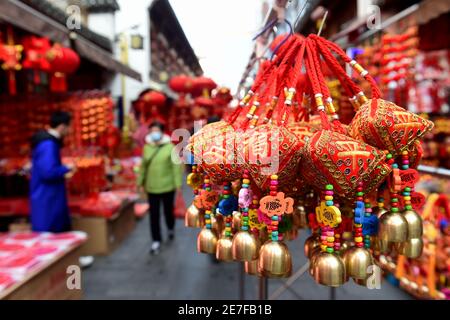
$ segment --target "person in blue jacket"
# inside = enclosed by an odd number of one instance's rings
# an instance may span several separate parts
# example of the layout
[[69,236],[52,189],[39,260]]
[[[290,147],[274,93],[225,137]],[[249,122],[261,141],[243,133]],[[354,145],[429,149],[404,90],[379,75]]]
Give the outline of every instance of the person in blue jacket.
[[37,132],[32,138],[32,166],[31,171],[30,194],[31,223],[33,231],[42,232],[64,232],[71,230],[71,225],[65,183],[65,175],[72,171],[72,167],[62,165],[60,152],[63,138],[68,133],[70,124],[71,117],[69,113],[61,111],[56,111],[51,115],[50,126],[48,130]]

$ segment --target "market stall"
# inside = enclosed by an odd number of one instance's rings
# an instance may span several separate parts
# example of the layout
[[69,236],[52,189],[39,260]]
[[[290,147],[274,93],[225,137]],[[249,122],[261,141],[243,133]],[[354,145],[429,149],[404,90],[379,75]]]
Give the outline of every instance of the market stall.
[[71,232],[58,234],[24,232],[20,233],[0,234],[0,299],[13,300],[20,300],[81,299],[82,291],[79,280],[71,282],[74,286],[69,286],[68,276],[74,272],[79,272],[78,261],[80,254],[80,248],[87,239],[86,234],[82,232]]

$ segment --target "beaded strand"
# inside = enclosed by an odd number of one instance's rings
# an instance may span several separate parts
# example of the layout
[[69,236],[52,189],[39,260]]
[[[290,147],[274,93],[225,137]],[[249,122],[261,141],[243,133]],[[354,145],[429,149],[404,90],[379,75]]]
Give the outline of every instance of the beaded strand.
[[[241,218],[242,222],[241,229],[243,231],[248,231],[249,229],[249,216],[248,218],[249,207],[243,207],[245,208],[241,208],[241,214],[242,214]],[[249,189],[250,185],[249,175],[249,171],[248,170],[244,170],[241,188],[248,189]]]
[[[404,206],[405,210],[411,210],[413,209],[411,203],[411,194],[412,188],[408,187],[406,187],[403,189],[402,196],[403,194]],[[402,169],[405,170],[409,169],[409,156],[408,151],[403,151],[402,154]]]

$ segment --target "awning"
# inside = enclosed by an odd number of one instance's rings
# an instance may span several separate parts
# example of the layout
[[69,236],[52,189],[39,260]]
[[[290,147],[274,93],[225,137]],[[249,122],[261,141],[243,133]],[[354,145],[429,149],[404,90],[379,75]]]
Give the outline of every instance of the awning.
[[[0,19],[27,31],[42,36],[47,37],[53,41],[65,44],[66,45],[70,43],[70,31],[63,25],[53,20],[40,12],[17,0],[0,0]],[[80,35],[76,33],[75,44],[75,50],[83,57],[109,70],[120,73],[142,82],[141,74],[115,59],[110,52],[103,49],[94,43],[86,39]]]

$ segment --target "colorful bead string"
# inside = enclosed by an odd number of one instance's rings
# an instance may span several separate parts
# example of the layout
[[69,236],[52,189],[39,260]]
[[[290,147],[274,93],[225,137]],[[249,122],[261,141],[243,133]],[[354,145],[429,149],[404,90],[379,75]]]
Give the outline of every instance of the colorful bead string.
[[[279,236],[278,228],[279,224],[279,216],[277,215],[273,215],[271,219],[271,224],[269,229],[271,232],[271,237],[272,241],[277,241],[281,240]],[[278,176],[276,175],[271,175],[270,190],[270,194],[271,196],[275,196],[277,195],[278,185]]]
[[[321,229],[321,240],[322,244],[321,247],[322,251],[324,251],[329,253],[333,253],[335,244],[334,241],[335,241],[334,232],[334,228],[329,226],[322,226]],[[326,185],[326,189],[324,198],[326,207],[327,206],[334,206],[333,197],[334,194],[333,189],[333,185],[329,184],[330,185]]]
[[[243,231],[248,231],[249,229],[249,216],[248,218],[249,207],[243,207],[245,208],[241,208],[241,218],[242,222],[241,229]],[[243,176],[242,183],[241,187],[245,189],[249,189],[250,185],[249,174],[248,170],[244,170]]]
[[[231,237],[232,235],[232,226],[231,228],[233,216],[232,214],[225,217],[225,236],[227,237]],[[231,192],[231,183],[229,182],[224,182],[223,187],[223,198],[226,199],[230,198]]]
[[[364,212],[365,217],[370,217],[372,214],[372,209],[369,198],[364,200],[365,204],[365,214]],[[368,234],[364,234],[364,244],[365,248],[370,249],[371,244],[370,235]]]
[[[205,227],[208,229],[212,229],[211,215],[212,213],[210,206],[209,208],[205,208]],[[211,186],[209,176],[206,174],[205,173],[204,180],[203,189],[207,191],[211,191]]]
[[[395,213],[400,211],[399,210],[399,204],[398,191],[393,187],[395,186],[391,186],[390,190],[390,194],[391,200],[390,198],[391,206],[391,212]],[[396,164],[394,159],[391,153],[387,153],[386,157],[388,165],[391,165],[394,170],[398,170],[398,165]],[[398,183],[395,180],[394,183]]]
[[[354,230],[354,238],[355,246],[359,248],[363,247],[364,246],[363,237],[363,227],[362,223],[357,223],[356,219],[356,215],[355,213]],[[356,204],[358,207],[358,202],[364,202],[364,194],[363,189],[362,182],[358,183],[358,184],[356,196]]]
[[[198,172],[198,170],[197,165],[193,165],[191,171],[193,174],[197,174]],[[194,188],[193,190],[194,196],[197,196],[199,192],[199,189],[198,188]]]
[[[412,210],[411,199],[411,194],[412,188],[408,187],[406,187],[403,189],[402,196],[403,194],[404,206],[405,210]],[[402,154],[402,169],[405,170],[409,169],[409,156],[408,151],[403,151]]]

